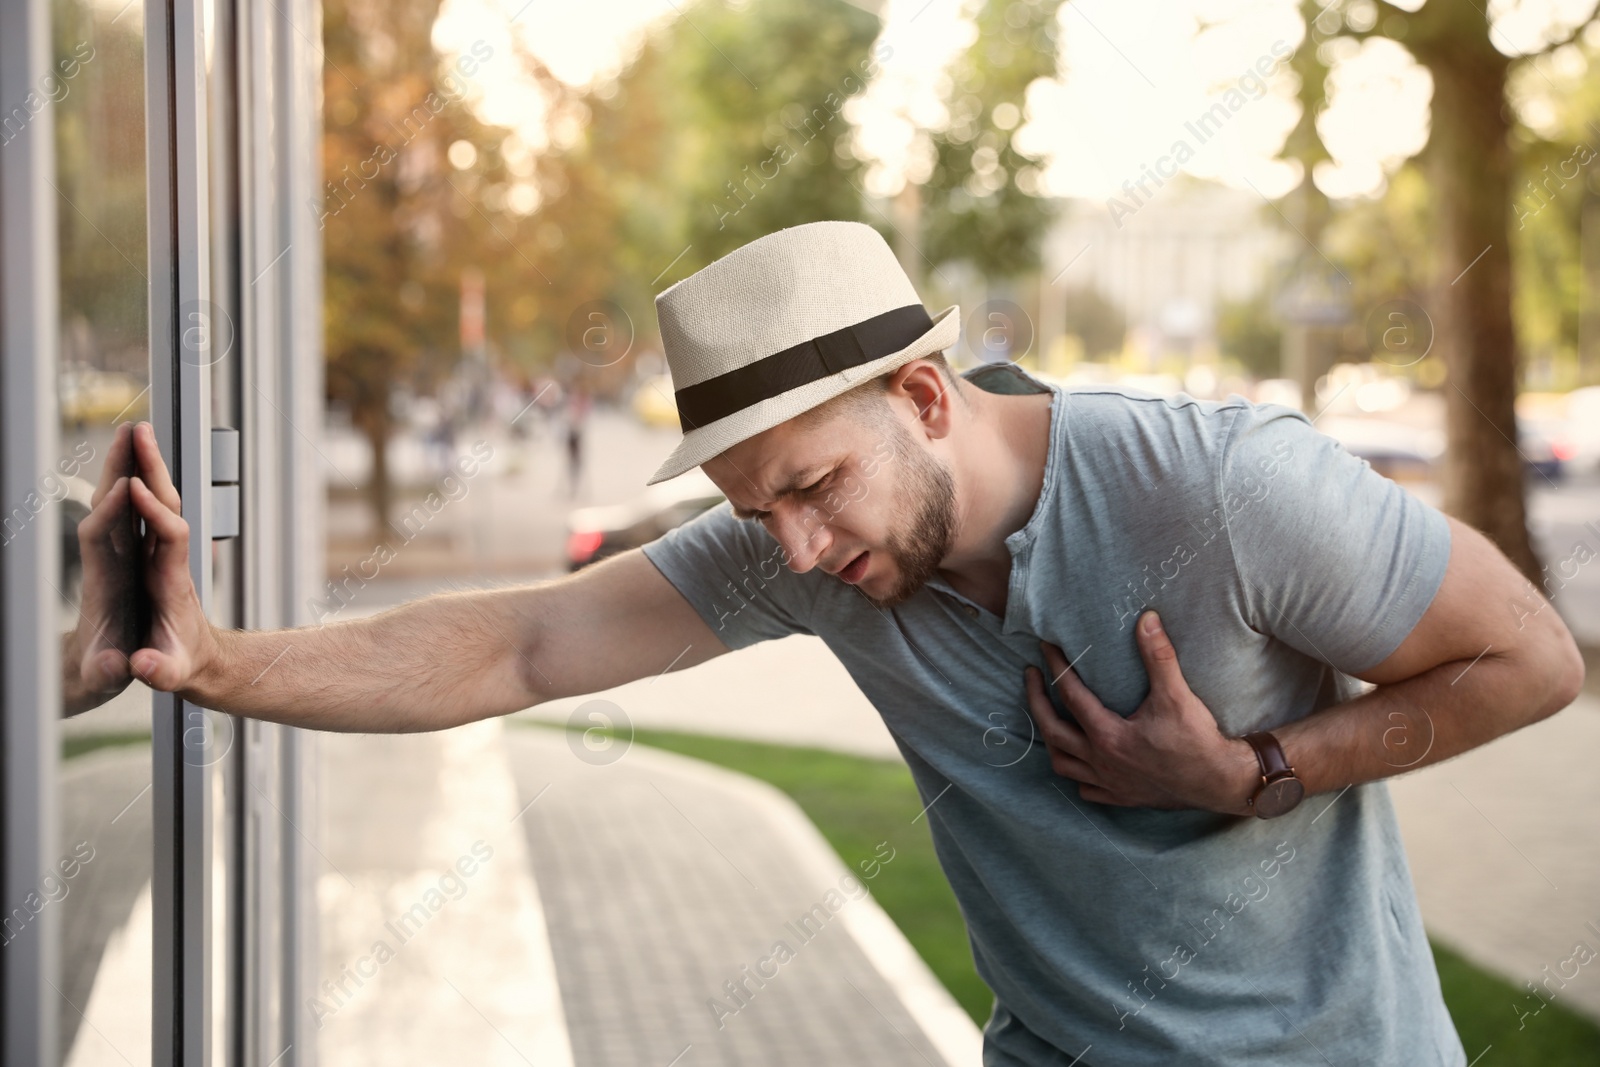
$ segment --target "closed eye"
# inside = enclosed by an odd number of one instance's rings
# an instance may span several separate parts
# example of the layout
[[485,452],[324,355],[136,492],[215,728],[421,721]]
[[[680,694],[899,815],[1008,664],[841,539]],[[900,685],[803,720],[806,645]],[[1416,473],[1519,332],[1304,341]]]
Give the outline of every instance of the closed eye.
[[[820,490],[838,469],[834,468],[827,471],[807,485],[794,488],[785,492],[799,494],[809,494]],[[770,512],[759,510],[746,509],[734,505],[731,510],[734,517],[746,521],[761,521],[770,516]]]

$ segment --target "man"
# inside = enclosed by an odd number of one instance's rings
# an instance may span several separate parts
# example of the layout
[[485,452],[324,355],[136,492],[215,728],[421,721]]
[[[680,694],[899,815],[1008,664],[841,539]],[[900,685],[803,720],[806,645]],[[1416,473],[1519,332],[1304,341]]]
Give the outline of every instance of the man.
[[787,229],[747,245],[662,293],[656,303],[685,435],[652,482],[701,466],[730,500],[647,546],[555,582],[429,598],[367,619],[279,633],[215,632],[200,614],[186,571],[187,528],[147,426],[135,441],[146,476],[128,488],[158,540],[154,558],[155,637],[130,658],[135,672],[206,707],[322,730],[432,731],[694,664],[757,641],[805,631],[825,640],[882,714],[916,778],[939,857],[961,903],[978,969],[995,993],[985,1064],[1465,1064],[1442,1000],[1383,777],[1455,755],[1565,707],[1582,685],[1582,659],[1557,615],[1482,536],[1423,505],[1284,408],[1056,388],[1005,364],[953,376],[939,354],[957,340],[956,308],[930,318],[885,243],[868,226],[827,222]]

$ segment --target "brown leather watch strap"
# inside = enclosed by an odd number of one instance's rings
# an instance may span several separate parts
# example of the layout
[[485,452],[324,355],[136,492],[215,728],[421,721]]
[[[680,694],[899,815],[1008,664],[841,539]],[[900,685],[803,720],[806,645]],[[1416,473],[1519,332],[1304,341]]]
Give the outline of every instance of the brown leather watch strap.
[[1292,774],[1293,770],[1288,761],[1279,742],[1273,734],[1264,731],[1246,734],[1242,738],[1249,743],[1255,751],[1265,779],[1269,779],[1286,774]]

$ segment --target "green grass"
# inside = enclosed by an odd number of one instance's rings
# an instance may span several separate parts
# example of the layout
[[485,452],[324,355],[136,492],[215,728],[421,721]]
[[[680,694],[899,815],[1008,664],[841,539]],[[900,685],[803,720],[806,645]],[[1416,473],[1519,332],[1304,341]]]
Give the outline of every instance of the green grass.
[[1444,996],[1470,1060],[1492,1045],[1493,1051],[1481,1061],[1482,1067],[1593,1067],[1600,1062],[1600,1027],[1562,1005],[1557,999],[1536,1014],[1520,1021],[1517,1013],[1539,1007],[1527,991],[1482,970],[1444,946],[1432,944]]
[[[637,730],[634,740],[729,768],[769,782],[796,800],[849,867],[872,856],[879,842],[888,841],[897,854],[869,884],[874,896],[949,991],[980,1026],[988,1017],[993,997],[973,967],[964,924],[953,894],[938,865],[925,820],[910,822],[923,808],[909,772],[902,763],[823,751],[665,731]],[[1445,947],[1433,946],[1446,1001],[1470,1060],[1491,1045],[1494,1051],[1481,1061],[1482,1067],[1593,1067],[1600,1062],[1600,1026],[1554,1002],[1520,1029],[1516,1010],[1534,1003],[1516,986],[1473,965]]]
[[61,760],[70,760],[103,748],[136,745],[150,745],[152,735],[147,731],[142,732],[122,732],[69,737],[62,739]]

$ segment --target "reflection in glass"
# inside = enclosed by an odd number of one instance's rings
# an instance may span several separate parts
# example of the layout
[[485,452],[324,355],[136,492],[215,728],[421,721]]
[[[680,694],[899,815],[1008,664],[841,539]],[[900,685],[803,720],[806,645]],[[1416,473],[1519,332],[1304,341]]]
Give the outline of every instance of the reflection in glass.
[[54,469],[40,477],[43,493],[62,507],[63,573],[56,579],[63,658],[59,844],[46,906],[56,909],[60,939],[59,1019],[62,1062],[73,1067],[104,1063],[149,1064],[151,1041],[152,910],[151,695],[130,673],[126,658],[146,628],[138,569],[142,546],[123,478],[132,471],[129,436],[117,426],[148,415],[149,360],[145,160],[143,4],[126,0],[54,0],[51,105],[56,134],[61,310],[58,389],[62,452]]

